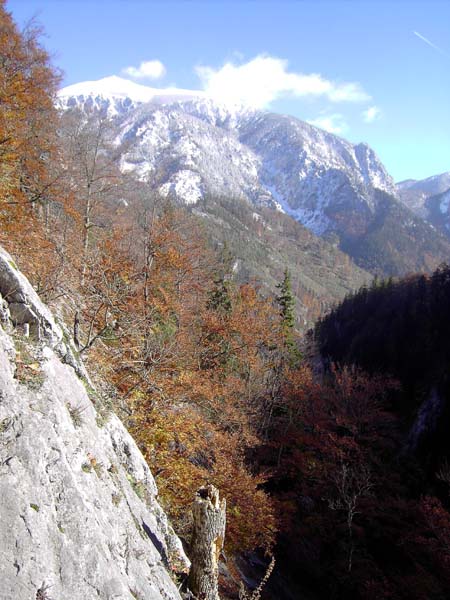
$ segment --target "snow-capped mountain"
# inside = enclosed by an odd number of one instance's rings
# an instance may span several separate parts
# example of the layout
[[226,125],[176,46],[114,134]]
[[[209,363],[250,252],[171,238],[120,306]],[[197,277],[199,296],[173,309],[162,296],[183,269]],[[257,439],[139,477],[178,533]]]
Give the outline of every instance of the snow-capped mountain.
[[204,96],[203,92],[171,88],[164,89],[152,88],[115,76],[110,76],[100,80],[83,82],[65,87],[58,92],[57,101],[58,107],[65,109],[78,107],[83,110],[99,109],[107,112],[109,116],[123,115],[143,103],[151,102],[165,104]]
[[373,194],[374,187],[395,195],[394,183],[373,151],[363,143],[355,146],[338,137],[292,117],[256,111],[240,106],[228,106],[208,98],[204,93],[185,90],[156,90],[116,77],[110,77],[99,81],[77,84],[59,91],[59,105],[63,108],[78,107],[83,109],[100,108],[119,118],[118,139],[126,144],[127,149],[122,158],[122,169],[135,171],[142,179],[157,181],[160,191],[187,203],[194,203],[207,194],[217,194],[245,198],[254,203],[275,206],[291,215],[318,234],[343,227],[336,219],[336,209],[345,204],[348,211],[366,214],[367,218],[376,211]]
[[[318,234],[351,227],[351,215],[356,211],[368,218],[377,211],[373,191],[376,188],[391,194],[395,192],[394,183],[373,151],[366,144],[353,145],[341,138],[292,117],[263,113],[246,120],[239,128],[239,140],[247,147],[251,148],[259,159],[258,180],[280,206],[286,212]],[[341,223],[337,215],[344,207],[349,218],[347,223]]]
[[450,235],[450,213],[449,209],[450,187],[450,171],[421,180],[407,180],[397,184],[398,194],[402,202],[417,214],[434,225],[436,227],[442,230],[448,235]]
[[[292,117],[255,110],[239,105],[226,105],[200,91],[149,88],[117,77],[110,77],[99,81],[80,83],[59,91],[58,104],[62,109],[77,107],[88,112],[96,107],[113,117],[117,147],[122,149],[120,163],[123,171],[133,172],[162,194],[192,206],[209,196],[242,199],[254,205],[275,208],[288,214],[319,235],[337,235],[341,245],[354,248],[355,241],[363,238],[385,222],[387,206],[398,205],[396,185],[374,152],[365,144],[354,145],[339,137]],[[402,206],[404,222],[416,227],[414,217]]]

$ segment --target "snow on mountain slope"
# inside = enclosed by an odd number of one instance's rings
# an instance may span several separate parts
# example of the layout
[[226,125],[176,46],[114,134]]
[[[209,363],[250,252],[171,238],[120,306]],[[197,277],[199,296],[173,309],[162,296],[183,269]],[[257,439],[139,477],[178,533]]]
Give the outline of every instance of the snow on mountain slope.
[[448,235],[450,235],[450,217],[448,199],[450,196],[450,172],[446,172],[423,180],[408,180],[397,184],[398,194],[401,201],[414,212]]
[[375,209],[372,192],[373,187],[392,194],[396,191],[394,183],[373,151],[365,143],[355,146],[336,136],[292,117],[263,113],[247,121],[240,129],[240,140],[261,158],[260,180],[280,204],[285,211],[314,231],[319,234],[336,227],[333,216],[334,207],[344,204],[352,210],[356,209],[368,214],[373,213]]
[[398,191],[409,190],[416,190],[421,191],[428,196],[436,195],[445,191],[450,188],[450,171],[438,175],[432,176],[422,180],[412,180],[412,179],[397,183]]
[[123,171],[133,171],[142,179],[157,185],[160,192],[191,204],[208,194],[223,195],[229,197],[245,198],[257,204],[270,202],[271,198],[258,181],[259,158],[249,149],[240,143],[235,131],[213,125],[211,122],[212,114],[203,114],[199,117],[185,109],[186,103],[163,106],[145,105],[128,114],[121,124],[119,139],[126,147],[121,163]]
[[450,189],[449,189],[441,195],[439,206],[441,214],[446,215],[447,215],[449,211],[450,201]]
[[204,96],[203,92],[171,88],[162,89],[152,88],[115,76],[111,76],[95,81],[88,81],[68,86],[58,91],[58,107],[65,109],[70,108],[91,109],[95,108],[107,111],[109,116],[114,116],[124,114],[141,104],[151,101],[164,104]]
[[398,183],[397,188],[400,199],[405,205],[422,218],[429,220],[433,205],[436,203],[431,200],[432,196],[437,196],[450,189],[450,170],[449,172],[419,180],[411,179]]
[[[116,117],[117,141],[125,146],[121,161],[124,171],[134,171],[141,179],[149,181],[163,193],[191,205],[209,194],[243,198],[254,204],[277,207],[288,213],[318,234],[341,230],[357,234],[364,229],[376,210],[373,189],[379,189],[393,195],[397,192],[394,183],[373,151],[365,144],[353,145],[338,137],[292,117],[257,111],[238,105],[221,104],[202,93],[185,90],[160,90],[145,87],[117,77],[111,77],[95,82],[87,82],[64,88],[59,94],[59,107],[64,108],[77,107],[87,110],[97,107]],[[350,218],[344,223],[346,213]]]
[[450,237],[450,187],[446,191],[426,198],[424,205],[426,213],[426,218],[435,228],[440,230],[448,236]]

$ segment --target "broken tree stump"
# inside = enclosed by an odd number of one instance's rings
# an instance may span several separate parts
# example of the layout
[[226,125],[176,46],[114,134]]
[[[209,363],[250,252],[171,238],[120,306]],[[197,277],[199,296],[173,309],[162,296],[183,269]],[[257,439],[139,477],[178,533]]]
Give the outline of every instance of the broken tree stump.
[[219,500],[219,492],[213,485],[208,485],[199,489],[196,494],[193,505],[193,530],[190,555],[191,563],[188,584],[190,590],[198,600],[220,600],[218,592],[218,567],[219,557],[223,547],[226,522],[226,499]]

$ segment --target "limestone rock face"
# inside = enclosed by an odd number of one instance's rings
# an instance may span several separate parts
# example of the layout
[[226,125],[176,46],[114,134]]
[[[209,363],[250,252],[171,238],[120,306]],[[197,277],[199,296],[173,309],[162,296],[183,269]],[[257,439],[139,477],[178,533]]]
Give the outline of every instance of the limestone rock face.
[[[73,367],[63,362],[58,349],[61,331],[26,279],[11,264],[7,270],[3,250],[0,257],[0,290],[5,300],[1,300],[0,343],[0,599],[5,600],[70,600],[111,599],[180,600],[180,595],[168,571],[187,571],[188,561],[157,500],[157,489],[151,473],[135,443],[117,417],[95,407],[99,402],[87,381],[77,375]],[[27,339],[20,330],[7,325],[8,311],[16,324],[11,306],[15,302],[27,308],[26,319],[37,319],[42,334]]]
[[48,308],[41,302],[37,294],[25,276],[19,271],[12,258],[3,248],[0,248],[0,293],[8,304],[12,321],[17,325],[29,324],[32,331],[37,338],[44,338],[54,345],[62,340],[62,329],[56,324],[52,315]]

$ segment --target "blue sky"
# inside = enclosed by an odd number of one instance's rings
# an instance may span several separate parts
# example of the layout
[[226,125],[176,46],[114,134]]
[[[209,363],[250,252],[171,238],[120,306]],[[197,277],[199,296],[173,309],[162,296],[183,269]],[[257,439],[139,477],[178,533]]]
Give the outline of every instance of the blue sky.
[[[322,126],[353,142],[365,141],[373,147],[396,180],[411,178],[419,179],[450,170],[450,0],[419,2],[403,0],[377,1],[353,0],[277,2],[230,0],[226,2],[215,1],[81,0],[9,0],[6,5],[19,25],[36,14],[46,33],[44,43],[54,56],[53,62],[65,72],[64,85],[115,75],[124,76],[127,68],[137,82],[155,87],[175,86],[190,89],[202,89],[278,112],[287,113]],[[147,73],[147,78],[135,77]]]

